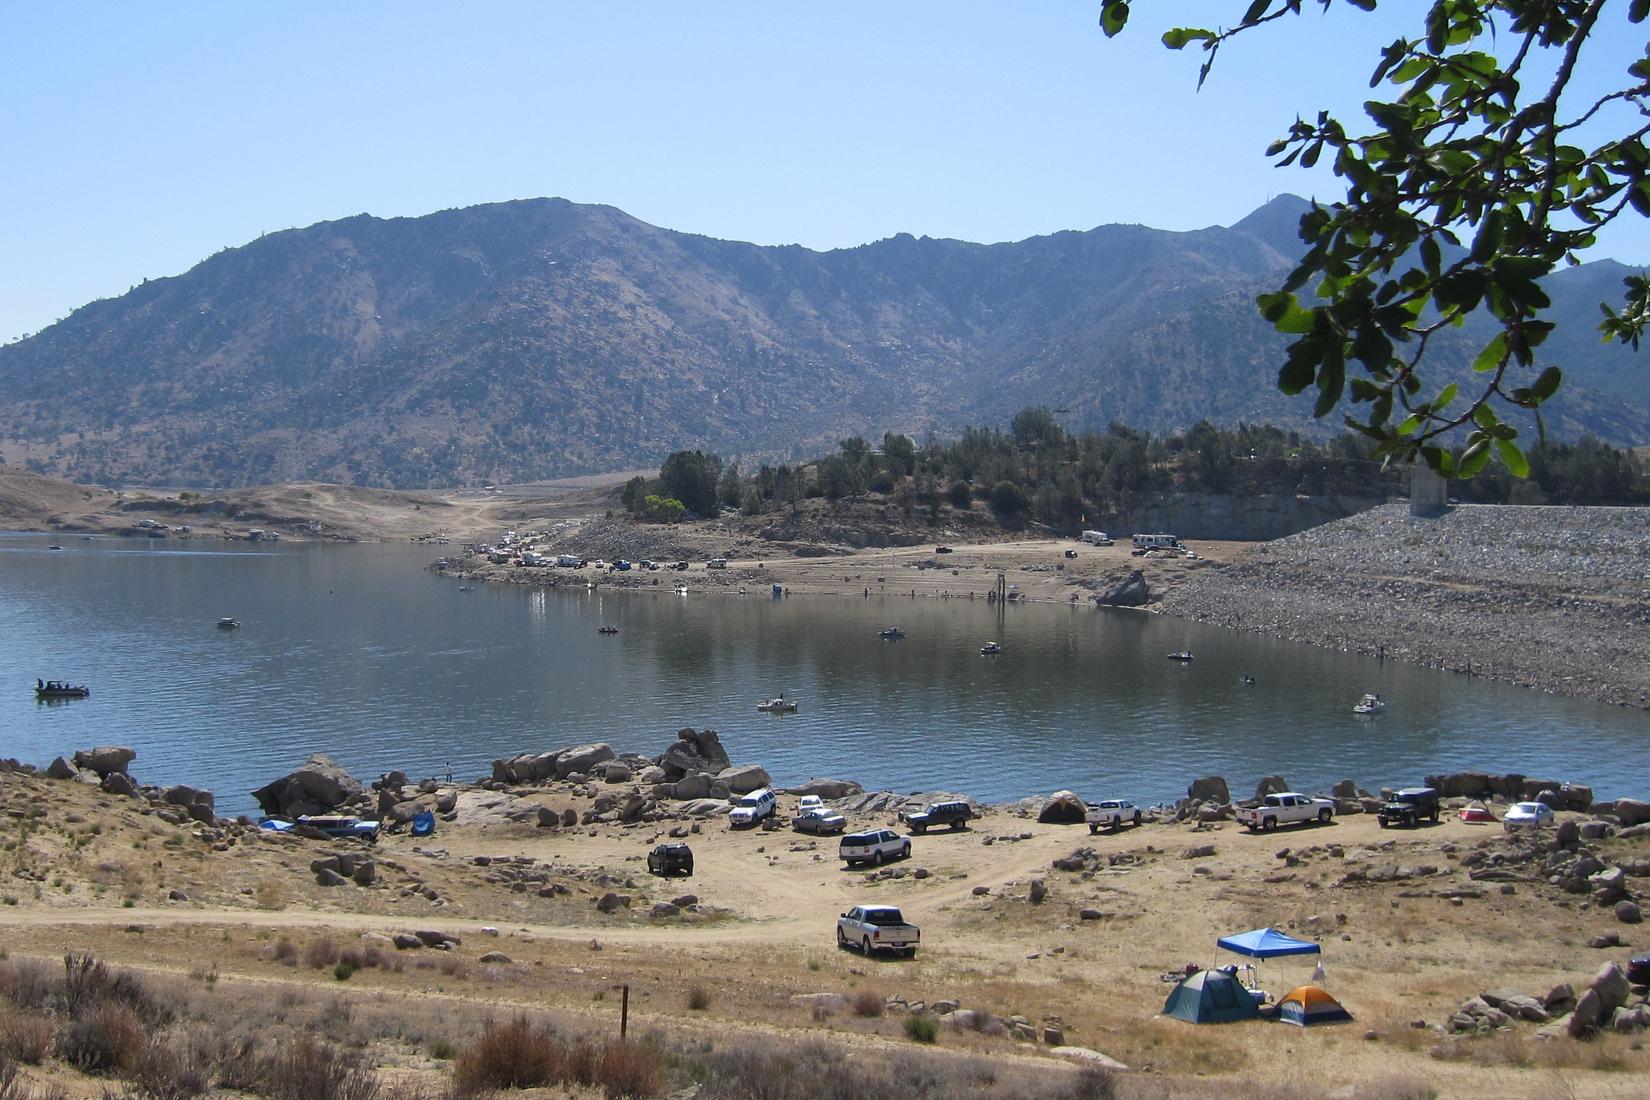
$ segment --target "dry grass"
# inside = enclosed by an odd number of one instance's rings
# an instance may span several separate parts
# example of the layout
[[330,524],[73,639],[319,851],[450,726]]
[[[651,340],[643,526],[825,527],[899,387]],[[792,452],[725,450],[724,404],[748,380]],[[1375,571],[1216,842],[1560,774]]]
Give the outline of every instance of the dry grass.
[[305,945],[302,954],[303,964],[312,969],[319,969],[335,965],[340,959],[339,950],[330,936],[322,936]]
[[36,1010],[13,1007],[0,1016],[0,1055],[24,1064],[38,1065],[49,1056],[55,1045],[57,1029],[55,1021],[49,1014]]
[[855,1016],[863,1018],[880,1018],[886,1013],[886,999],[881,993],[870,989],[862,989],[855,993],[850,1002],[852,1010]]

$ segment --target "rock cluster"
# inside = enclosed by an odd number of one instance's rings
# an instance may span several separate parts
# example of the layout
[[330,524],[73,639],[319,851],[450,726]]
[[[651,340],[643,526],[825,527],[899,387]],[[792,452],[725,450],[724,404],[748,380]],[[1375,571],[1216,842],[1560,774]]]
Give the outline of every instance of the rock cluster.
[[1442,1029],[1449,1033],[1483,1034],[1510,1028],[1521,1021],[1545,1025],[1536,1032],[1537,1038],[1588,1038],[1605,1030],[1628,1034],[1650,1029],[1650,1007],[1645,988],[1632,986],[1620,962],[1606,963],[1578,996],[1571,984],[1562,982],[1542,997],[1511,990],[1490,990],[1466,1001],[1442,1023]]
[[127,770],[136,756],[135,750],[125,746],[102,746],[73,753],[72,760],[59,756],[42,773],[50,779],[84,782],[98,787],[107,793],[126,797],[143,798],[156,808],[157,815],[175,825],[191,820],[208,825],[216,823],[214,795],[209,791],[184,785],[177,785],[164,788],[139,784]]
[[1528,778],[1519,774],[1492,775],[1480,772],[1465,772],[1425,777],[1426,785],[1435,788],[1441,797],[1460,797],[1478,799],[1497,797],[1513,801],[1542,801],[1557,810],[1585,812],[1593,806],[1592,788],[1555,780]]
[[442,789],[435,779],[425,779],[413,785],[404,772],[398,770],[386,773],[371,784],[375,794],[376,813],[380,820],[397,825],[409,824],[418,813],[433,812],[450,821],[455,814],[458,796],[456,789]]

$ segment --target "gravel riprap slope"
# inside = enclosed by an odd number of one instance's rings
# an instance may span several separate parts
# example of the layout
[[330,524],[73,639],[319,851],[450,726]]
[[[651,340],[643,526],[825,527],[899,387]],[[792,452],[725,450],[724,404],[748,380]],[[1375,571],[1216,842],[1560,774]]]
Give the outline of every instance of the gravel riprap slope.
[[1544,690],[1650,709],[1650,508],[1459,506],[1436,518],[1412,518],[1405,504],[1392,504],[1258,547],[1230,566],[1211,570],[1164,596],[1162,611],[1199,621],[1311,643],[1492,677]]

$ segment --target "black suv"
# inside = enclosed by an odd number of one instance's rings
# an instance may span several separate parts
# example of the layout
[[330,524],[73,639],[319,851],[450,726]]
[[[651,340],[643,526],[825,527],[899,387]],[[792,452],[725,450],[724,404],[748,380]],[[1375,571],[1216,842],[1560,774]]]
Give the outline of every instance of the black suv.
[[648,854],[647,863],[649,873],[667,877],[677,873],[692,877],[694,862],[692,850],[687,844],[676,843],[658,845]]
[[966,822],[975,817],[969,804],[963,801],[932,803],[920,812],[901,815],[914,834],[922,834],[931,826],[949,825],[951,829],[956,830],[963,828]]
[[1429,787],[1399,789],[1394,795],[1392,800],[1382,805],[1378,812],[1379,825],[1384,828],[1395,823],[1413,827],[1419,824],[1420,820],[1425,817],[1436,823],[1440,817],[1440,809],[1437,791]]

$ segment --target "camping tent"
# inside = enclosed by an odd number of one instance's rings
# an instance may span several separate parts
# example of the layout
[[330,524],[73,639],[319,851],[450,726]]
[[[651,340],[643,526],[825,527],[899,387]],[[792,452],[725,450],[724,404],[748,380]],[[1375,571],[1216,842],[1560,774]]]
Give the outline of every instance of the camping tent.
[[1352,1017],[1335,998],[1317,986],[1305,985],[1293,990],[1278,1002],[1278,1018],[1284,1022],[1296,1024],[1303,1027],[1326,1023],[1351,1021]]
[[1258,1018],[1258,1007],[1246,989],[1230,974],[1217,970],[1195,972],[1178,983],[1165,1002],[1162,1014],[1195,1023],[1221,1023]]
[[1257,959],[1320,953],[1320,946],[1316,943],[1296,939],[1272,928],[1262,928],[1218,939],[1217,947]]

